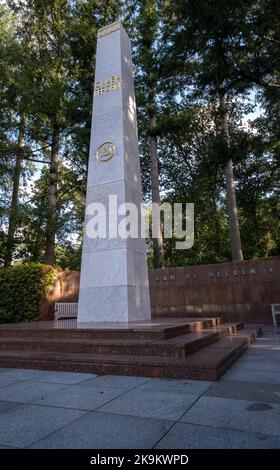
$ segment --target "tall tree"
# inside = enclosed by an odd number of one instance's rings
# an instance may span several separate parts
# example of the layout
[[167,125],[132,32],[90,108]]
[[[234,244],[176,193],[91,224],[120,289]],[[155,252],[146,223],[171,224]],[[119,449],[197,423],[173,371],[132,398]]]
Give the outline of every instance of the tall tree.
[[232,261],[243,261],[243,254],[241,246],[241,242],[239,222],[238,211],[236,199],[235,181],[234,178],[233,161],[230,154],[231,152],[231,147],[229,127],[229,110],[224,96],[220,95],[221,129],[224,146],[229,157],[226,163],[225,174],[226,187],[227,201],[230,236]]
[[[157,127],[158,101],[159,69],[160,70],[159,58],[160,46],[159,48],[160,34],[160,12],[159,7],[161,2],[157,0],[143,0],[140,2],[132,2],[135,6],[134,14],[135,16],[132,26],[136,56],[136,64],[138,68],[139,75],[135,82],[139,84],[139,91],[137,95],[139,97],[138,104],[142,107],[143,117],[147,123],[145,126],[149,144],[150,171],[151,177],[151,187],[152,203],[160,205],[159,167],[158,164],[158,131]],[[160,228],[158,235],[153,238],[153,264],[155,268],[163,267],[164,261],[163,234]]]
[[12,197],[8,225],[8,229],[6,245],[5,266],[9,266],[12,262],[12,258],[15,245],[15,233],[18,223],[18,212],[19,198],[20,180],[22,169],[22,158],[21,151],[24,144],[24,118],[21,118],[21,121],[19,125],[18,140],[17,144],[16,161],[13,174],[13,180]]
[[1,60],[1,85],[0,89],[1,103],[1,145],[0,149],[2,159],[9,165],[14,165],[11,171],[12,177],[9,186],[9,194],[11,194],[11,201],[9,205],[6,226],[7,224],[7,233],[5,246],[4,263],[7,267],[11,262],[16,243],[16,232],[20,225],[19,214],[19,208],[20,182],[24,168],[24,161],[29,159],[25,153],[26,115],[30,110],[30,104],[32,100],[32,62],[28,42],[21,42],[19,37],[15,19],[10,10],[6,7],[2,6],[0,10]]
[[196,89],[197,94],[203,98],[206,94],[220,104],[220,130],[226,158],[225,163],[225,172],[232,259],[238,261],[243,259],[240,236],[233,170],[233,164],[230,149],[229,115],[230,111],[229,104],[234,96],[239,93],[244,93],[246,86],[244,81],[240,80],[239,69],[234,65],[244,60],[242,45],[242,32],[246,25],[247,17],[250,13],[251,1],[247,0],[241,4],[233,0],[225,2],[215,0],[196,2],[191,0],[176,2],[174,26],[169,38],[171,45],[170,52],[173,47],[180,60],[192,61],[194,65],[193,72],[193,84]]
[[[48,202],[48,210],[46,230],[46,240],[44,262],[50,264],[55,264],[55,241],[58,224],[57,210],[58,190],[58,172],[59,166],[58,162],[62,155],[64,148],[69,157],[69,147],[65,147],[67,133],[71,128],[73,135],[79,126],[84,126],[84,122],[75,122],[75,118],[81,118],[81,101],[77,99],[77,88],[80,92],[86,92],[86,124],[90,122],[90,108],[91,96],[84,87],[90,73],[93,82],[93,73],[94,57],[92,53],[95,45],[97,29],[107,22],[113,21],[118,10],[118,3],[111,0],[106,6],[90,0],[72,3],[65,0],[57,0],[53,2],[43,1],[35,5],[31,28],[43,46],[40,52],[45,61],[44,78],[40,92],[39,103],[43,101],[43,113],[46,117],[49,129],[50,150],[50,164]],[[77,53],[77,46],[80,46],[81,40],[89,33],[88,39],[95,39],[91,44],[86,44],[86,50],[79,50],[79,57]],[[85,75],[83,68],[86,63],[87,69]],[[75,16],[76,12],[80,13],[77,20]],[[82,24],[85,30],[80,30]],[[84,17],[86,12],[89,18]]]

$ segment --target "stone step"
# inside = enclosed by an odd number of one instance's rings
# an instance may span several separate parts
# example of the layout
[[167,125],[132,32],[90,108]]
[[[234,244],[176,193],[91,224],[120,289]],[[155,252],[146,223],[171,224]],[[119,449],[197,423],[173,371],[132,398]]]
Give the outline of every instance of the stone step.
[[24,351],[0,351],[0,367],[13,367],[52,370],[77,371],[101,374],[136,375],[151,377],[186,378],[200,380],[217,380],[244,351],[260,332],[256,329],[245,329],[240,332],[236,333],[231,336],[225,337],[184,358],[172,357],[144,356],[101,354],[81,354],[48,352],[48,353]]
[[216,341],[225,336],[230,335],[238,331],[243,325],[239,323],[231,323],[197,332],[192,332],[164,340],[123,339],[96,339],[74,338],[42,338],[38,335],[29,337],[21,337],[4,336],[0,337],[0,351],[25,351],[44,352],[73,353],[125,355],[129,354],[134,355],[169,357],[184,357]]
[[94,329],[89,327],[77,328],[75,325],[73,328],[65,327],[67,320],[62,320],[58,322],[54,326],[50,327],[48,321],[44,327],[43,322],[28,324],[0,325],[0,338],[7,337],[20,337],[25,338],[29,337],[52,338],[72,338],[95,339],[153,339],[162,340],[178,336],[192,332],[199,331],[221,325],[224,320],[220,317],[212,317],[198,320],[184,319],[179,319],[175,325],[173,321],[169,323],[165,320],[146,326],[144,321],[142,327],[138,325],[134,328],[132,322],[129,327],[123,328],[120,323],[113,326],[107,325],[106,327],[101,324],[99,325],[95,324]]

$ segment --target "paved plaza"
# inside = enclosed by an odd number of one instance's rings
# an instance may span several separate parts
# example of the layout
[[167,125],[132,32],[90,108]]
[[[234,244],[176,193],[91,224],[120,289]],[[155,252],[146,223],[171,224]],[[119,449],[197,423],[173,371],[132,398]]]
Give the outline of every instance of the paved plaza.
[[280,448],[280,328],[263,327],[264,333],[218,382],[182,380],[156,379],[143,377],[99,376],[92,374],[16,369],[0,369],[0,448],[37,448],[41,449],[80,448],[92,449],[119,448],[158,448],[162,449],[217,448]]

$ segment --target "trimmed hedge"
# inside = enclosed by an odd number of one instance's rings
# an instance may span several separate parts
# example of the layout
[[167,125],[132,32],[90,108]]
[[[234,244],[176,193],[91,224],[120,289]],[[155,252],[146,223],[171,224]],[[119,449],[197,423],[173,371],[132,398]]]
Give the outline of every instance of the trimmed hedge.
[[57,268],[39,263],[29,263],[16,265],[5,268],[0,268],[0,323],[28,322],[34,320],[39,310],[40,303],[44,295],[46,295],[50,289],[58,272]]

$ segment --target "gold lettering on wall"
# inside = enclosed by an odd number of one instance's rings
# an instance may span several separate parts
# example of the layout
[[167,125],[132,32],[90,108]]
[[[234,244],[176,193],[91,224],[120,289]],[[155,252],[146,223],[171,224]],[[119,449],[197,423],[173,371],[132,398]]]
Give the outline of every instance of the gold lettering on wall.
[[111,77],[103,80],[99,81],[96,82],[94,88],[94,95],[100,95],[104,93],[109,92],[116,89],[121,88],[121,77],[118,75],[112,75]]

